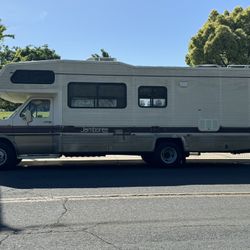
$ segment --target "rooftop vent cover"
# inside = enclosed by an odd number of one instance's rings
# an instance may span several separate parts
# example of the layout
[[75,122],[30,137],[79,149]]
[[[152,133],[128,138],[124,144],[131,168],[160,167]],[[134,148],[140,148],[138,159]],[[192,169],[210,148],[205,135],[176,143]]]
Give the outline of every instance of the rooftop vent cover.
[[222,66],[215,64],[201,64],[203,65],[198,65],[195,67],[202,68],[219,68]]
[[231,68],[250,68],[250,65],[229,65],[226,67]]
[[86,60],[88,61],[102,61],[111,62],[115,62],[118,60],[116,58],[106,57],[91,57]]

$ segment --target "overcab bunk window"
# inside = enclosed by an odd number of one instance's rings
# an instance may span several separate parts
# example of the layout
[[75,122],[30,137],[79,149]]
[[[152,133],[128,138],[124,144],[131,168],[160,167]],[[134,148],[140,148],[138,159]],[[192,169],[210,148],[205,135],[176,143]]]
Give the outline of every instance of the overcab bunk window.
[[12,76],[11,78],[11,82],[17,84],[50,84],[54,83],[55,79],[55,75],[53,71],[45,70],[16,70]]
[[139,106],[145,108],[163,108],[167,106],[167,89],[166,87],[156,86],[140,86],[138,92],[138,98]]
[[68,106],[72,108],[125,108],[127,103],[126,98],[126,85],[121,83],[85,83],[73,82],[68,84]]

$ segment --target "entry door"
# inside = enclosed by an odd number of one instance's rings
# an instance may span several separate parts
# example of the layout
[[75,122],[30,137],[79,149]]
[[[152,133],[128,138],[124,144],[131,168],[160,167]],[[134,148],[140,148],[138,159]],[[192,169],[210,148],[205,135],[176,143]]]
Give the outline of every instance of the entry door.
[[[13,131],[15,135],[15,139],[16,145],[20,154],[31,154],[38,155],[47,154],[51,154],[55,153],[53,143],[54,139],[53,132],[53,99],[48,98],[48,99],[39,98],[35,99],[31,99],[24,108],[19,111],[13,121]],[[30,122],[27,122],[26,115],[28,111],[31,116]]]

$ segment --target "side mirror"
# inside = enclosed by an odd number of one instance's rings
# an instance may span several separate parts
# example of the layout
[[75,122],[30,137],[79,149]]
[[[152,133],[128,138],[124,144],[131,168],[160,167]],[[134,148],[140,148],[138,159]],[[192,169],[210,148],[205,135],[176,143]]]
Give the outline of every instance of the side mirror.
[[26,110],[24,114],[23,118],[27,123],[28,124],[32,122],[33,120],[33,118],[30,110]]

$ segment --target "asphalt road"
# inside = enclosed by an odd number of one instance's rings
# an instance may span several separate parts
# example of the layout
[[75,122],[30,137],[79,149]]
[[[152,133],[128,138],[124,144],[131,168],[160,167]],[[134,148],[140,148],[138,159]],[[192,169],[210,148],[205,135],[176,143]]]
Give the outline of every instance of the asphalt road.
[[54,162],[27,163],[28,167],[21,170],[9,171],[0,172],[1,195],[0,200],[0,249],[139,249],[250,249],[250,160],[217,159],[213,160],[190,160],[185,167],[165,169],[150,167],[138,159],[127,161],[94,161],[76,162],[70,161],[62,163]]

